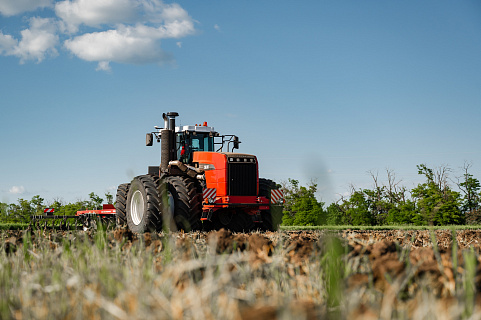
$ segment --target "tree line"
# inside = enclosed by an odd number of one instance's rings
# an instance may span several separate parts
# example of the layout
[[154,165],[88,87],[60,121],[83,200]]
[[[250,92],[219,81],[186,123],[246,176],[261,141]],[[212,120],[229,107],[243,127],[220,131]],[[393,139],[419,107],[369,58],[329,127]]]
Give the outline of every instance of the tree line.
[[[312,182],[307,186],[300,186],[297,180],[290,179],[283,186],[286,202],[284,207],[282,225],[305,225],[309,226],[324,225],[363,225],[367,226],[384,225],[405,225],[432,226],[471,224],[481,224],[481,186],[479,180],[469,173],[470,164],[465,163],[462,176],[458,177],[453,180],[449,177],[452,171],[449,167],[443,166],[433,169],[424,164],[417,165],[418,174],[424,177],[424,182],[419,184],[410,190],[400,184],[392,170],[386,170],[387,182],[380,184],[377,174],[369,172],[373,180],[373,187],[369,189],[357,189],[351,185],[350,196],[343,196],[337,201],[325,207],[325,203],[316,199],[317,184]],[[453,185],[457,187],[456,191]]]
[[[79,200],[73,203],[65,203],[61,200],[57,199],[50,203],[46,203],[44,198],[42,198],[38,195],[33,196],[31,200],[27,200],[22,198],[19,198],[16,203],[9,204],[0,202],[0,222],[29,223],[31,215],[39,215],[43,214],[45,208],[53,208],[55,211],[55,215],[75,215],[77,211],[84,210],[91,210],[102,209],[102,204],[104,203],[104,199],[92,192],[90,192],[88,200]],[[112,204],[113,202],[113,197],[110,193],[106,193],[105,198],[107,203]]]
[[[301,186],[298,180],[290,179],[282,184],[285,197],[282,220],[282,225],[291,226],[346,225],[360,226],[391,225],[414,225],[423,226],[432,225],[437,226],[446,225],[481,224],[481,188],[480,181],[469,173],[470,164],[465,163],[462,175],[453,180],[449,177],[452,171],[449,167],[443,166],[433,169],[424,164],[417,165],[417,170],[419,175],[423,176],[424,181],[410,190],[401,185],[401,181],[397,180],[392,170],[386,170],[387,179],[386,183],[380,183],[377,174],[369,172],[373,180],[373,187],[369,189],[358,189],[351,185],[349,196],[341,196],[339,200],[327,206],[316,198],[317,184],[312,181],[306,186]],[[51,203],[45,203],[44,199],[37,194],[30,200],[20,198],[16,203],[8,204],[0,202],[0,222],[30,222],[30,215],[43,214],[43,210],[47,207],[55,209],[55,215],[74,215],[78,210],[101,209],[104,199],[92,192],[87,200],[79,200],[73,203],[64,203],[60,200],[55,200]],[[109,193],[105,193],[105,202],[113,204],[113,196]]]

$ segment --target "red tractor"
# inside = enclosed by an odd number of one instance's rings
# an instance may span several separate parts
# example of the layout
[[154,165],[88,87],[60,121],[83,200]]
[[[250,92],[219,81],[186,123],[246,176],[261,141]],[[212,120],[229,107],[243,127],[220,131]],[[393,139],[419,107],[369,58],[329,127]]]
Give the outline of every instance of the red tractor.
[[118,188],[116,198],[116,210],[117,224],[127,224],[130,230],[137,233],[167,229],[190,231],[202,229],[206,230],[224,228],[239,232],[257,229],[266,230],[277,230],[282,215],[283,195],[272,180],[259,178],[257,157],[253,155],[231,152],[239,147],[240,142],[235,135],[221,135],[206,124],[191,126],[175,126],[175,119],[179,113],[170,112],[163,115],[164,127],[146,135],[146,146],[153,146],[154,137],[161,145],[161,161],[160,166],[149,167],[148,174],[135,177],[130,183],[121,184]]

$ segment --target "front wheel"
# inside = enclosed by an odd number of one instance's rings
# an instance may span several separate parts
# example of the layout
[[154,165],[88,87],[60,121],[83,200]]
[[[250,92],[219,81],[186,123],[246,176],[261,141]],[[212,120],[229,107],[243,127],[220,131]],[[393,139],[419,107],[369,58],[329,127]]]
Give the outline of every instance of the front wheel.
[[143,175],[134,178],[131,183],[127,194],[126,211],[126,218],[129,229],[133,232],[138,233],[143,233],[149,231],[155,231],[161,228],[162,223],[161,216],[160,199],[157,191],[158,181],[157,177],[149,175]]

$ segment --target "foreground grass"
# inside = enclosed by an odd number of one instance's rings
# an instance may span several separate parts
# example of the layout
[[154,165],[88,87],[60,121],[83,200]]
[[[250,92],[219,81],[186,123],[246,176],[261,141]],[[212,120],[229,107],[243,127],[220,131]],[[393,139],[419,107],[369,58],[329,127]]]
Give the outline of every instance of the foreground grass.
[[[414,278],[418,267],[407,260],[409,249],[398,248],[399,258],[394,259],[407,271],[401,274],[387,269],[380,273],[371,264],[366,255],[346,256],[349,250],[345,243],[323,231],[310,233],[320,240],[315,242],[319,250],[313,255],[302,254],[308,246],[300,246],[302,238],[287,244],[288,235],[282,232],[269,234],[276,245],[263,246],[255,252],[245,250],[234,241],[230,248],[218,247],[222,239],[210,238],[201,233],[154,234],[142,236],[136,241],[127,233],[118,238],[113,232],[100,231],[95,233],[76,232],[62,233],[36,231],[32,234],[0,232],[0,319],[185,319],[262,319],[371,318],[375,319],[440,318],[471,319],[476,315],[475,305],[478,253],[474,250],[458,252],[453,248],[452,261],[448,263],[437,253],[441,273],[436,273],[436,283],[449,275],[449,282],[441,287],[449,289],[441,301],[433,293],[433,282],[428,278]],[[369,279],[363,286],[353,286],[352,282],[359,277],[359,269]],[[454,301],[453,307],[447,311],[439,306]]]
[[[250,255],[240,252],[229,254],[219,254],[203,239],[178,243],[179,237],[164,235],[145,238],[132,242],[125,238],[115,240],[111,233],[100,232],[94,233],[75,232],[66,234],[46,233],[38,231],[31,235],[25,233],[21,239],[6,239],[7,234],[2,234],[3,247],[0,256],[0,318],[35,319],[181,319],[185,318],[200,319],[210,318],[223,319],[242,319],[242,307],[259,304],[289,306],[291,300],[304,296],[323,301],[323,292],[320,269],[313,273],[313,282],[294,286],[280,254],[268,259],[271,264],[252,267]],[[295,305],[282,311],[288,316],[297,309]]]

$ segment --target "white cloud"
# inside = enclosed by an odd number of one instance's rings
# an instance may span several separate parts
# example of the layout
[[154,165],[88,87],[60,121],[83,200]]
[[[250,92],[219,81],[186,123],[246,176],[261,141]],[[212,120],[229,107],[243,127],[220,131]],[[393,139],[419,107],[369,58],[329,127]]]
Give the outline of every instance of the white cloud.
[[190,18],[187,12],[179,5],[175,3],[167,5],[166,5],[159,1],[157,5],[158,7],[162,9],[162,11],[160,15],[162,19],[163,19],[168,22],[185,20],[189,20]]
[[[172,61],[172,56],[164,52],[161,47],[161,39],[179,39],[195,33],[194,21],[184,9],[179,4],[165,4],[159,0],[66,0],[57,2],[54,8],[57,18],[30,18],[30,28],[20,31],[21,38],[17,39],[0,31],[0,54],[20,57],[20,63],[30,60],[42,61],[48,55],[54,56],[58,54],[56,47],[60,44],[60,37],[64,39],[63,43],[64,47],[80,59],[98,62],[97,70],[111,71],[110,62],[133,64],[160,64]],[[82,26],[99,29],[95,32],[82,33]],[[181,41],[175,43],[181,48]],[[46,4],[46,0],[40,2]]]
[[12,16],[20,13],[29,11],[33,11],[39,8],[49,7],[53,4],[53,0],[0,0],[0,13],[5,16]]
[[106,71],[110,72],[111,70],[111,69],[110,65],[108,61],[100,61],[98,64],[98,68],[97,66],[96,71]]
[[[165,53],[161,48],[160,40],[168,38],[181,38],[195,33],[194,21],[183,8],[176,4],[165,4],[161,1],[155,0],[74,0],[61,2],[56,5],[56,11],[69,31],[76,31],[82,23],[93,27],[103,25],[107,25],[116,27],[109,30],[82,34],[64,42],[65,47],[79,58],[88,61],[98,61],[97,70],[110,71],[110,62],[134,64],[145,64],[154,63],[161,64],[172,60],[171,55]],[[128,22],[136,24],[129,26]]]
[[119,24],[123,25],[128,24],[145,25],[146,23],[155,24],[164,24],[164,32],[169,34],[170,37],[175,37],[182,36],[188,30],[193,28],[193,21],[186,11],[179,4],[165,4],[161,1],[157,0],[68,0],[59,2],[55,6],[55,12],[62,21],[67,31],[74,33],[78,31],[80,25],[84,25],[98,28],[104,25],[110,26]]
[[62,19],[67,30],[74,33],[78,31],[79,26],[82,24],[94,27],[99,27],[102,25],[108,25],[120,23],[127,23],[135,21],[137,2],[130,0],[70,0],[58,2],[55,6],[55,11],[58,17]]
[[40,62],[48,55],[57,56],[57,51],[55,48],[59,41],[59,37],[56,33],[56,25],[54,19],[42,18],[30,18],[30,28],[21,31],[21,39],[17,40],[9,35],[5,35],[0,32],[0,53],[5,55],[16,56],[20,58],[20,63],[23,63],[27,60],[36,60]]
[[53,56],[57,55],[57,51],[54,47],[58,44],[59,38],[56,34],[56,28],[55,23],[52,22],[52,19],[40,18],[31,18],[31,28],[21,31],[22,38],[14,50],[14,55],[20,57],[22,63],[26,60],[37,60],[37,62],[41,62],[47,54],[53,55]]
[[88,61],[99,61],[98,70],[109,70],[109,62],[127,63],[134,64],[159,63],[165,62],[171,60],[170,56],[162,51],[158,42],[152,33],[150,37],[143,34],[134,28],[121,28],[118,30],[111,30],[81,35],[65,42],[65,47],[81,59]]
[[0,54],[4,54],[7,55],[13,52],[13,48],[17,45],[18,42],[10,35],[4,35],[0,30]]
[[215,23],[214,28],[215,30],[220,31],[220,26],[216,24]]
[[25,192],[25,188],[22,186],[13,186],[13,187],[9,189],[9,193],[12,194],[18,194],[16,195],[23,194]]

